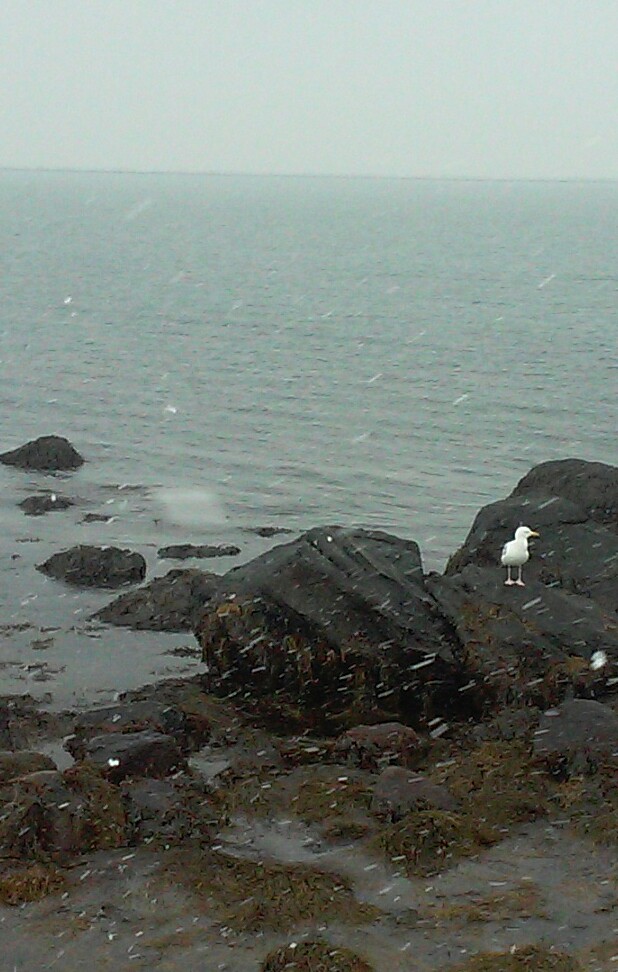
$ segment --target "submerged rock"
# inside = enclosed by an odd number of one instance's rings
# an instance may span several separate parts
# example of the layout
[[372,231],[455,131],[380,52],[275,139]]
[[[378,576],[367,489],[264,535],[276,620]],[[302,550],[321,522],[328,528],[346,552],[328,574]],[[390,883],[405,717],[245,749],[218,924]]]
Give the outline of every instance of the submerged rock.
[[234,556],[240,553],[240,548],[234,545],[195,545],[188,543],[187,544],[171,545],[160,548],[157,553],[158,558],[177,559],[202,558],[210,558],[228,556]]
[[196,569],[176,569],[140,588],[122,595],[96,613],[93,617],[104,622],[137,630],[148,630],[178,632],[191,630],[204,609],[205,605],[217,589],[221,578],[217,575]]
[[37,565],[37,569],[51,577],[62,580],[75,586],[90,587],[113,588],[142,581],[146,572],[146,561],[140,553],[112,546],[100,547],[88,545],[79,545],[55,554],[42,564]]
[[45,471],[62,471],[76,469],[84,463],[84,459],[66,438],[52,435],[40,437],[27,443],[16,449],[0,454],[0,462],[21,468]]

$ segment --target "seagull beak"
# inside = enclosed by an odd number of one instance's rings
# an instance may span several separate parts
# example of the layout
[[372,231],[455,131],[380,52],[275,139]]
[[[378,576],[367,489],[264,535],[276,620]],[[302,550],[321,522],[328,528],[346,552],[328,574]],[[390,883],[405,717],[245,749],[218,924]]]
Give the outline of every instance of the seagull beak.
[[535,531],[531,531],[529,535],[529,536],[534,537],[539,537],[540,535],[539,533]]

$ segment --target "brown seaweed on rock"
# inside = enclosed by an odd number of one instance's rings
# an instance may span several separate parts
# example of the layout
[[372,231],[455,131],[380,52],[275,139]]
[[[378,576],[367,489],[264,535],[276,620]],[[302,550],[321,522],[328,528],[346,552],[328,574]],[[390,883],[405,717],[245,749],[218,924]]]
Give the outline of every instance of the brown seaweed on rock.
[[304,941],[278,947],[270,952],[264,960],[260,968],[260,972],[373,972],[373,966],[369,965],[365,960],[349,949],[318,941]]

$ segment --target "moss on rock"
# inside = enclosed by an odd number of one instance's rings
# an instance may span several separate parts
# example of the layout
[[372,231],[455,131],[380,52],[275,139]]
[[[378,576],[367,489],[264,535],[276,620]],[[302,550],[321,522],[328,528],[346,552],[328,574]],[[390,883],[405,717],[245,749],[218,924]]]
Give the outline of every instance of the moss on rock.
[[203,902],[221,912],[226,923],[232,927],[244,930],[259,930],[263,928],[286,930],[308,922],[327,922],[336,921],[357,924],[373,921],[380,913],[377,909],[357,901],[347,880],[339,875],[303,865],[287,865],[269,862],[238,859],[217,851],[195,848],[178,851],[171,860],[170,867],[174,878],[190,890]]
[[479,953],[460,965],[450,967],[448,972],[580,972],[582,967],[572,956],[543,946],[529,945],[506,952],[487,952]]
[[260,972],[373,972],[373,967],[362,958],[347,948],[338,947],[319,941],[294,943],[274,949],[267,955],[260,968]]

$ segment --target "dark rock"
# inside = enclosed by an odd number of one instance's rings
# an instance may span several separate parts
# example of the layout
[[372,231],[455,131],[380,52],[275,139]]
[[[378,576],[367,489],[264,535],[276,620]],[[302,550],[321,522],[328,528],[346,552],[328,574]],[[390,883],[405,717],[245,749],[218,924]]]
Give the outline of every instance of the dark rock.
[[523,570],[524,582],[537,581],[545,586],[592,598],[611,611],[618,611],[618,534],[588,519],[586,511],[567,499],[544,494],[524,493],[484,507],[477,516],[462,548],[449,560],[445,573],[450,576],[459,573],[470,564],[491,569],[503,584],[506,572],[500,565],[500,556],[503,544],[511,538],[518,525],[525,523],[541,534],[530,546],[531,556]]
[[195,545],[188,543],[187,544],[171,545],[160,548],[157,554],[159,558],[176,559],[203,558],[210,558],[228,556],[234,556],[240,553],[240,548],[233,545]]
[[518,483],[513,492],[513,496],[524,496],[530,493],[558,496],[571,501],[584,510],[587,518],[618,532],[618,468],[599,462],[593,462],[572,458],[562,460],[549,461],[536,466]]
[[53,555],[43,564],[37,565],[37,569],[49,576],[77,586],[88,587],[114,588],[143,580],[146,572],[146,561],[140,553],[112,546],[100,547],[88,545],[79,545]]
[[285,528],[273,526],[261,526],[263,527],[248,528],[248,532],[251,532],[263,538],[270,538],[279,534],[289,534],[293,532],[292,530]]
[[558,708],[544,712],[534,736],[534,754],[555,769],[567,769],[572,772],[593,772],[600,763],[613,762],[618,772],[618,715],[608,706],[593,700],[573,699],[565,702]]
[[158,841],[167,844],[177,844],[192,838],[203,838],[207,833],[214,816],[203,788],[188,780],[178,780],[145,778],[124,781],[120,787],[127,811],[127,819],[132,832],[132,843]]
[[53,760],[43,754],[32,751],[0,751],[0,786],[18,777],[43,770],[55,770],[56,766]]
[[57,771],[41,771],[20,778],[0,791],[1,812],[0,817],[0,851],[10,856],[21,857],[51,857],[65,864],[67,857],[101,848],[121,846],[126,840],[126,820],[121,798],[118,791],[93,771],[76,766],[61,773]]
[[136,630],[181,631],[191,630],[206,604],[216,591],[221,579],[218,575],[194,569],[177,569],[169,572],[163,577],[158,577],[143,587],[120,596],[94,615],[96,619],[115,625],[129,627]]
[[337,739],[334,749],[336,754],[345,756],[352,763],[368,769],[373,769],[393,763],[408,767],[415,763],[425,748],[423,740],[412,728],[396,722],[373,725],[360,725],[349,730]]
[[488,690],[491,686],[504,703],[510,697],[531,701],[538,697],[538,704],[549,704],[560,699],[569,689],[569,680],[565,679],[561,696],[559,684],[543,683],[559,667],[566,672],[572,663],[574,679],[587,672],[592,683],[597,678],[589,663],[594,652],[604,649],[610,657],[618,658],[618,631],[608,630],[608,616],[592,599],[548,587],[537,581],[528,581],[526,588],[506,587],[497,571],[470,565],[457,574],[450,576],[433,576],[426,579],[427,586],[438,602],[445,617],[450,620],[462,646],[462,656],[474,682],[480,677]]
[[145,699],[102,708],[80,713],[74,729],[74,735],[66,740],[65,747],[76,759],[83,759],[86,754],[88,740],[106,733],[132,733],[148,729],[161,734],[174,736],[179,746],[184,750],[189,749],[189,737],[194,731],[186,714],[179,708],[159,702]]
[[407,813],[429,808],[448,811],[457,810],[459,804],[446,787],[436,784],[424,777],[400,766],[389,766],[382,771],[374,788],[371,803],[371,811],[377,815],[384,816],[393,821],[403,818]]
[[98,768],[103,775],[112,782],[116,783],[127,778],[146,777],[162,778],[186,768],[186,762],[175,739],[171,736],[149,730],[127,733],[105,733],[87,740],[84,747],[84,759]]
[[279,546],[226,574],[196,631],[209,670],[208,685],[218,692],[250,699],[288,699],[316,718],[354,710],[352,721],[367,721],[366,713],[381,710],[414,722],[455,706],[459,711],[471,701],[457,692],[466,678],[452,651],[455,644],[450,627],[441,617],[434,601],[425,588],[418,545],[378,531],[332,527],[314,529],[293,542]]
[[31,441],[16,449],[0,454],[0,462],[26,469],[32,469],[44,471],[59,471],[76,469],[84,463],[83,458],[65,437],[51,436],[44,436]]
[[54,493],[29,496],[18,504],[26,515],[39,516],[51,511],[57,511],[66,509],[74,505],[74,501]]
[[89,523],[90,522],[101,522],[108,523],[114,518],[110,515],[106,514],[90,513],[86,513],[83,518],[83,522]]

